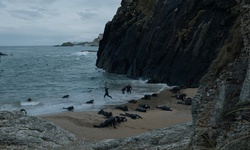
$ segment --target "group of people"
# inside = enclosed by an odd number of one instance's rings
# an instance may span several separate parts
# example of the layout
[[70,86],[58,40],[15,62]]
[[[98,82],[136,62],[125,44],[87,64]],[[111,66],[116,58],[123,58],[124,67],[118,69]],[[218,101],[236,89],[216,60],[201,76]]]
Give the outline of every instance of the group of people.
[[[132,86],[129,84],[123,88],[122,89],[122,93],[125,94],[125,91],[130,94],[131,94]],[[111,98],[112,100],[112,96],[109,95],[109,90],[108,92],[109,88],[107,87],[107,83],[105,86],[105,91],[104,98],[107,96]]]
[[125,90],[126,92],[131,94],[132,86],[129,84],[123,88],[122,89],[122,93],[125,94]]

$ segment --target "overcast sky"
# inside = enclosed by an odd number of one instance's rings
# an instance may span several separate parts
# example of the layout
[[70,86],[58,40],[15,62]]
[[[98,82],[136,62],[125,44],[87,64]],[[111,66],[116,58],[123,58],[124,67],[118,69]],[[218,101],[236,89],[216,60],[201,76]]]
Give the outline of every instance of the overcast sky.
[[112,19],[120,5],[121,0],[0,0],[0,46],[25,45],[55,45],[70,41],[71,42],[76,42],[91,41],[104,31],[105,24]]

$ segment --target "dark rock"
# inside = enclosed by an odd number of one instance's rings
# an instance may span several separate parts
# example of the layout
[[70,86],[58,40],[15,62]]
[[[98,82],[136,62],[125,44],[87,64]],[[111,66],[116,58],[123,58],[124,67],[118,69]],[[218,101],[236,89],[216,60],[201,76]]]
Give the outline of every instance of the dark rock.
[[90,100],[85,103],[87,104],[93,104],[94,102],[94,100]]
[[141,98],[145,100],[150,100],[151,99],[151,95],[146,94],[145,96],[144,94],[144,97]]
[[68,98],[69,96],[70,95],[65,95],[61,98]]
[[1,52],[0,51],[0,56],[7,56],[7,54],[5,54]]
[[137,103],[137,100],[130,100],[127,102],[131,103],[135,103],[133,104]]
[[61,45],[62,46],[74,46],[74,44],[70,42],[66,42]]
[[[235,0],[225,0],[215,1],[217,0],[195,1],[180,0],[172,1],[156,1],[152,0],[146,1],[126,1],[122,0],[122,5],[118,10],[112,21],[108,22],[105,27],[103,38],[100,42],[98,53],[98,58],[96,62],[96,66],[112,73],[124,74],[132,78],[141,78],[146,79],[150,78],[149,83],[163,82],[169,85],[182,85],[186,87],[197,87],[201,78],[206,74],[211,63],[215,59],[217,54],[223,46],[229,44],[230,30],[238,24],[239,11]],[[240,51],[242,44],[242,37],[239,36],[234,43],[236,49]],[[241,34],[236,32],[235,34]]]

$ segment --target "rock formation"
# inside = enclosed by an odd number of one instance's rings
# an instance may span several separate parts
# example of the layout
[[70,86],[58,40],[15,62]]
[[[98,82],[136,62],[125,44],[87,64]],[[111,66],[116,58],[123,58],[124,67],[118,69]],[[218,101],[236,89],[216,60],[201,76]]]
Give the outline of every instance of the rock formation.
[[75,140],[75,136],[67,131],[64,130],[58,126],[52,123],[37,117],[24,115],[22,112],[18,112],[0,111],[0,149],[54,149],[69,143]]
[[7,54],[5,54],[1,52],[0,51],[0,56],[7,56]]
[[62,44],[60,45],[62,46],[74,46],[74,44],[70,42],[66,42]]
[[90,46],[99,46],[99,43],[102,38],[103,38],[103,34],[98,34],[100,35],[96,38],[91,42],[90,41]]
[[126,74],[128,77],[137,78],[141,77],[145,79],[151,78],[150,82],[163,82],[172,85],[179,85],[198,86],[201,78],[207,71],[213,59],[216,58],[217,53],[227,45],[231,44],[232,48],[239,51],[242,47],[242,39],[239,26],[240,22],[239,15],[239,7],[235,0],[208,0],[204,1],[196,0],[177,0],[173,1],[167,0],[158,1],[152,0],[122,0],[121,5],[113,19],[106,24],[103,38],[100,42],[98,53],[98,58],[96,63],[97,67],[102,68],[109,72],[121,74]]
[[[97,38],[96,38],[91,42],[85,41],[87,42],[72,42],[74,43],[70,42],[66,42],[61,45],[62,46],[75,46],[79,45],[84,46],[99,46],[99,43],[102,38],[103,38],[103,34],[99,34]],[[54,46],[58,46],[60,45],[56,45]]]
[[244,47],[239,51],[229,46],[225,46],[225,50],[220,51],[215,61],[212,65],[207,75],[203,78],[198,92],[192,105],[193,122],[194,130],[193,144],[192,148],[195,150],[206,149],[231,150],[246,149],[250,149],[250,97],[250,36],[250,1],[244,0],[238,2],[240,3],[241,17],[241,30],[244,40]]
[[[199,90],[192,103],[193,122],[157,130],[134,137],[107,140],[96,143],[85,143],[81,141],[75,144],[66,145],[63,149],[85,149],[136,150],[140,149],[203,150],[211,149],[220,150],[229,150],[250,149],[250,45],[250,0],[207,0],[203,1],[197,0],[177,0],[173,1],[167,0],[158,1],[150,0],[122,0],[120,8],[112,21],[106,24],[103,40],[101,40],[98,55],[97,66],[110,72],[126,74],[131,77],[141,77],[150,78],[156,82],[165,82],[170,84],[184,84],[188,78],[193,81],[193,85],[199,85]],[[51,149],[74,140],[74,136],[52,124],[40,119],[10,112],[0,112],[0,149],[11,148]]]
[[[184,83],[185,79],[193,78],[195,83],[202,77],[197,95],[193,101],[192,106],[193,124],[192,139],[189,146],[184,145],[178,149],[192,149],[197,150],[206,149],[227,150],[250,149],[250,51],[250,0],[224,0],[218,1],[212,0],[200,1],[196,0],[190,1],[158,1],[154,8],[155,12],[148,14],[148,18],[143,17],[143,11],[135,11],[132,15],[128,9],[138,10],[140,5],[140,1],[124,1],[122,3],[124,9],[120,8],[113,20],[106,25],[103,41],[102,40],[98,54],[97,66],[105,69],[111,72],[127,74],[128,76],[135,77],[144,76],[152,78],[157,81],[163,81],[172,84]],[[119,20],[119,12],[131,20]],[[148,147],[152,149],[165,149],[156,145],[152,144]],[[134,146],[134,149],[140,149],[140,139],[138,139],[138,146]],[[150,143],[151,140],[155,140],[156,137],[152,136],[150,140],[142,139]],[[117,149],[115,144],[108,148]],[[124,27],[120,27],[122,22],[125,22]],[[123,149],[132,148],[124,145]],[[165,136],[171,137],[171,133]],[[141,19],[146,22],[140,22]],[[111,140],[110,144],[115,142]],[[166,13],[162,10],[165,8]],[[163,26],[164,22],[167,26]],[[116,33],[113,29],[117,29]],[[146,20],[150,17],[151,20]]]

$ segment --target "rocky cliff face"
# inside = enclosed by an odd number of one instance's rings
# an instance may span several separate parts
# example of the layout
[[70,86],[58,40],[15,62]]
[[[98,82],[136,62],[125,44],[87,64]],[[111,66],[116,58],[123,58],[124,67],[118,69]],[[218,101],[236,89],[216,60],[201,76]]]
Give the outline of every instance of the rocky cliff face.
[[212,149],[227,150],[250,149],[250,107],[250,36],[250,1],[241,0],[239,1],[241,13],[241,31],[244,38],[244,48],[236,52],[239,54],[235,55],[235,49],[231,49],[231,47],[227,47],[224,51],[220,51],[215,61],[212,65],[207,75],[202,79],[198,94],[192,104],[193,122],[194,131],[193,142],[193,149]]
[[196,150],[209,149],[227,150],[250,149],[250,75],[250,5],[250,0],[222,0],[218,1],[212,0],[201,1],[195,0],[183,1],[179,0],[173,1],[157,1],[152,12],[140,10],[142,3],[141,1],[124,1],[113,20],[106,25],[104,39],[101,43],[98,55],[97,66],[105,69],[111,72],[127,74],[132,77],[149,77],[157,81],[162,81],[172,84],[182,84],[188,79],[192,79],[195,85],[202,76],[198,92],[192,104],[193,126],[193,134],[190,148],[185,146],[180,149],[192,149]]
[[[209,149],[228,150],[250,149],[250,45],[250,0],[237,0],[238,3],[232,0],[208,0],[202,1],[196,0],[156,1],[155,12],[151,12],[154,1],[147,0],[143,1],[129,0],[123,0],[122,5],[114,19],[106,25],[104,36],[99,49],[98,56],[97,65],[112,72],[128,74],[133,77],[145,76],[159,81],[162,80],[173,84],[178,83],[184,83],[186,78],[190,78],[194,75],[199,76],[193,80],[198,83],[198,77],[206,71],[206,75],[202,78],[198,92],[193,101],[192,106],[193,124],[188,123],[164,129],[157,130],[134,137],[112,140],[103,141],[98,143],[90,144],[84,142],[79,145],[67,145],[65,149],[132,149],[136,150],[141,149],[158,149],[205,150]],[[25,116],[18,113],[6,112],[0,112],[0,149],[36,149],[51,149],[74,140],[74,136],[52,124],[34,117]],[[191,64],[201,68],[200,64],[207,65],[205,69],[198,68],[194,71]],[[180,69],[186,65],[188,74]],[[172,71],[170,74],[166,72],[172,66]],[[174,80],[174,73],[179,81]],[[180,68],[174,68],[177,64],[181,66]],[[163,22],[170,26],[162,26]],[[186,74],[178,75],[178,71]],[[159,62],[154,65],[149,62]],[[151,28],[152,25],[157,28]],[[206,69],[212,63],[209,69]],[[164,76],[159,73],[165,73]],[[168,11],[163,11],[163,8]]]
[[240,50],[242,47],[242,39],[239,26],[240,22],[239,15],[239,7],[235,0],[208,0],[204,1],[196,0],[177,0],[173,1],[167,0],[158,1],[152,0],[122,0],[121,5],[112,21],[108,22],[106,25],[103,38],[100,43],[96,65],[101,68],[109,72],[121,74],[126,74],[128,77],[137,78],[141,77],[146,79],[150,78],[152,82],[163,82],[172,85],[184,85],[188,83],[192,86],[197,86],[202,76],[206,73],[212,61],[221,49],[226,45],[230,45],[232,49]]

